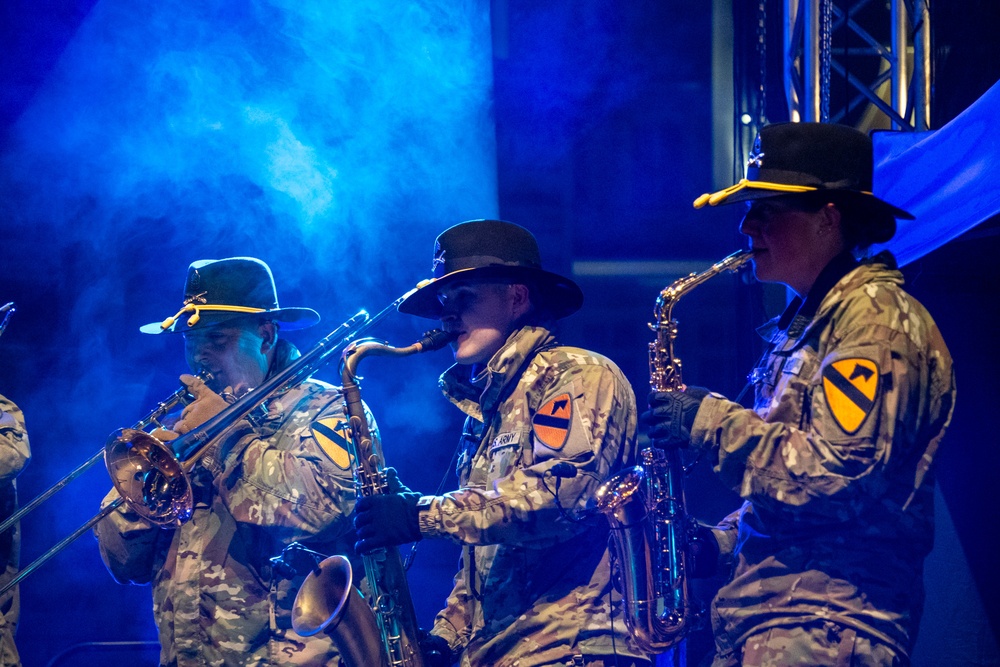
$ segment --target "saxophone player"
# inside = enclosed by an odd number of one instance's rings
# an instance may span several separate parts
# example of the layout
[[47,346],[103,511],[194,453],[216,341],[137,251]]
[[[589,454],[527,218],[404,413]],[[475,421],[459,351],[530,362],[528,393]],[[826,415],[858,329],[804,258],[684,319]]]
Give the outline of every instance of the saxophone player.
[[[95,527],[102,557],[113,577],[121,583],[152,584],[154,616],[159,633],[161,666],[283,667],[340,664],[337,650],[329,635],[299,636],[291,627],[291,605],[305,574],[288,579],[274,572],[269,557],[296,540],[328,553],[352,554],[354,538],[349,516],[356,498],[346,445],[342,390],[311,378],[270,397],[265,416],[235,423],[234,432],[210,444],[190,473],[195,503],[191,518],[177,528],[160,529],[124,505]],[[207,382],[190,375],[180,376],[195,398],[169,426],[176,435],[189,432],[228,407],[227,394],[241,395],[292,365],[302,355],[279,331],[312,327],[320,318],[312,308],[280,307],[271,270],[263,261],[246,256],[223,259],[195,261],[188,269],[181,308],[173,317],[141,327],[144,333],[183,337],[185,357],[192,372],[205,370],[212,374]],[[370,429],[377,442],[377,427],[366,410]],[[153,432],[168,441],[172,432]],[[105,504],[118,497],[113,489]]]
[[903,279],[888,251],[870,257],[869,246],[888,241],[895,233],[897,218],[912,219],[910,214],[872,195],[873,157],[871,138],[855,129],[834,124],[784,123],[762,127],[747,165],[746,177],[734,186],[696,200],[695,207],[742,202],[747,208],[739,229],[750,241],[756,279],[783,284],[796,294],[784,313],[760,329],[769,347],[750,377],[757,393],[753,410],[699,387],[651,394],[643,420],[655,445],[666,448],[684,447],[706,452],[721,480],[745,500],[742,506],[713,529],[720,562],[732,565],[732,576],[713,599],[712,612],[716,650],[713,667],[773,665],[908,665],[923,602],[922,567],[933,538],[933,460],[951,416],[955,394],[951,357],[935,323],[922,305],[902,289]]
[[635,421],[633,389],[613,362],[590,351],[560,345],[553,330],[555,321],[573,313],[582,305],[582,293],[574,282],[542,269],[537,241],[527,229],[501,220],[472,220],[453,226],[436,237],[432,278],[399,305],[400,312],[440,320],[445,330],[458,335],[452,344],[456,363],[440,377],[445,396],[467,416],[456,465],[460,488],[436,497],[409,492],[360,498],[355,517],[360,552],[431,538],[449,539],[464,545],[462,565],[446,604],[421,644],[429,665],[450,665],[455,659],[474,667],[569,665],[644,667],[651,663],[632,643],[611,590],[607,525],[582,512],[597,486],[633,458]]

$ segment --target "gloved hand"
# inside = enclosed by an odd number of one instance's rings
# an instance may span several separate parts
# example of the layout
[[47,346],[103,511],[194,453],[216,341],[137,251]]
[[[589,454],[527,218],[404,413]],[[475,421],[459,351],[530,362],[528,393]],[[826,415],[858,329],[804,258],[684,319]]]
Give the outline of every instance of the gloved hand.
[[702,401],[710,392],[705,388],[691,386],[682,391],[664,392],[650,392],[648,400],[650,409],[641,415],[641,421],[649,427],[648,434],[654,446],[665,449],[669,449],[687,447],[690,443],[691,431],[695,417]]
[[406,494],[414,492],[406,486],[399,480],[397,470],[392,467],[386,467],[384,470],[386,481],[387,491],[394,494],[399,493]]
[[355,507],[354,524],[358,539],[355,547],[358,552],[364,554],[377,549],[417,541],[422,537],[419,528],[419,511],[416,504],[421,494],[412,492],[406,492],[362,497],[358,499]]
[[422,629],[418,629],[418,643],[426,665],[428,667],[450,667],[455,660],[455,658],[446,640],[438,636],[432,634]]
[[[177,434],[184,434],[196,428],[229,407],[229,403],[221,396],[213,391],[199,378],[193,375],[183,374],[179,378],[196,399],[183,409],[180,420],[174,424],[173,429]],[[223,393],[232,394],[232,387],[227,387]]]

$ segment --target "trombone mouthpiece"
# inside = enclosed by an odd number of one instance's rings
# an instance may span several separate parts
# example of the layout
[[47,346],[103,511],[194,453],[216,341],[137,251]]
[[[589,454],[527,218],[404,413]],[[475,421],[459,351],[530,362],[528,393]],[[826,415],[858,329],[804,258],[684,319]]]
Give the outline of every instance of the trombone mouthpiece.
[[449,332],[438,329],[436,329],[425,332],[423,336],[418,343],[421,347],[421,352],[434,351],[442,348],[454,340],[459,336],[454,332]]

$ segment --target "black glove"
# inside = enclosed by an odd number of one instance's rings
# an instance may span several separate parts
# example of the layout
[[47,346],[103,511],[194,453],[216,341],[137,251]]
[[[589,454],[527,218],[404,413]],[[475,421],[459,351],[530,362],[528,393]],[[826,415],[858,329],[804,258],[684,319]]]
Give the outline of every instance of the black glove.
[[691,386],[682,391],[664,392],[650,392],[648,400],[650,409],[641,415],[641,421],[649,427],[648,434],[654,446],[665,449],[688,447],[690,443],[691,431],[695,417],[702,401],[711,392],[704,388]]
[[362,497],[358,499],[355,507],[354,524],[358,539],[355,547],[358,552],[363,554],[381,548],[417,541],[421,539],[417,501],[421,497],[419,493],[408,492]]
[[387,493],[401,493],[403,494],[410,493],[414,492],[410,489],[399,480],[397,470],[392,467],[386,467],[384,470],[386,487]]
[[418,632],[418,644],[427,667],[450,667],[453,663],[455,658],[446,640],[438,636],[431,634],[421,628]]

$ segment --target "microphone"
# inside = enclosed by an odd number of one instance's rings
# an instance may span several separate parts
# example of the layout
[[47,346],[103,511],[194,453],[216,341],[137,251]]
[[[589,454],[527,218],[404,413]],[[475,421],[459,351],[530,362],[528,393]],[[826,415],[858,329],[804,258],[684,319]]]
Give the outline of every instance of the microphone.
[[578,473],[578,469],[568,462],[560,462],[551,467],[547,472],[552,476],[558,478],[570,478],[575,477]]

